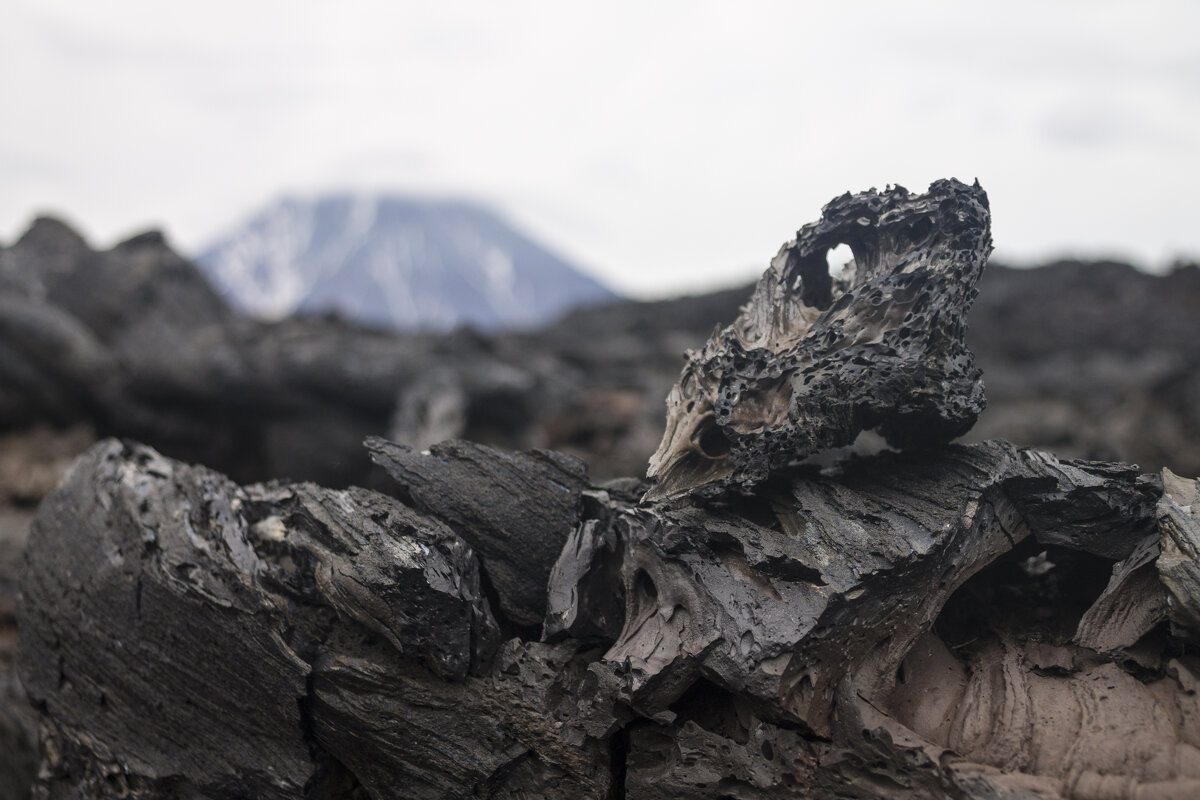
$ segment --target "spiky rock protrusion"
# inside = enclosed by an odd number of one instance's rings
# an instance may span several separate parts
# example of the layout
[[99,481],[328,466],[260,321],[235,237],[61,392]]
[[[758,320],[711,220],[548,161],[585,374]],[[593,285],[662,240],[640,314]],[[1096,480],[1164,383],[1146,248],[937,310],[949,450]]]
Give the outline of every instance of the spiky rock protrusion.
[[[669,395],[666,432],[647,473],[659,482],[646,497],[651,500],[689,493],[719,493],[729,488],[748,488],[764,480],[771,470],[823,450],[852,443],[860,432],[876,428],[894,447],[938,445],[966,432],[984,407],[983,378],[964,342],[966,316],[991,249],[989,201],[977,181],[972,187],[952,179],[934,182],[923,196],[898,187],[843,196],[826,205],[821,221],[806,226],[778,253],[734,324],[715,332],[701,352],[691,352],[680,379]],[[838,278],[830,274],[826,253],[844,242],[855,257]]]

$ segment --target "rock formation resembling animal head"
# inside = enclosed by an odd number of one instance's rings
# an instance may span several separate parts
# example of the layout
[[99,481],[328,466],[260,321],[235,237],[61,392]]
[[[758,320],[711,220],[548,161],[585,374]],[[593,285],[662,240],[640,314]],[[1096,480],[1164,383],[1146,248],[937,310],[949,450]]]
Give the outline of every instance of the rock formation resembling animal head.
[[[821,220],[806,226],[780,250],[733,324],[714,333],[702,350],[689,352],[687,364],[667,399],[667,427],[661,445],[650,461],[648,476],[657,480],[646,500],[751,488],[775,469],[829,448],[850,445],[863,430],[877,430],[895,447],[937,446],[968,431],[985,405],[981,374],[964,342],[966,316],[991,249],[989,206],[984,189],[951,179],[934,182],[925,195],[913,195],[901,186],[841,196],[825,206]],[[831,276],[825,255],[838,244],[848,244],[854,259],[839,277]]]

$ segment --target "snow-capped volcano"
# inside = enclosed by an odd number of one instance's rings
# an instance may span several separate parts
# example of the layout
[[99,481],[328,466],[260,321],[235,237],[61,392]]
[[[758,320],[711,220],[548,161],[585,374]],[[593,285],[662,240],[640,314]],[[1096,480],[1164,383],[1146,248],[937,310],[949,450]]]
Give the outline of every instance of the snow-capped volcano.
[[613,292],[515,230],[490,211],[476,204],[385,195],[337,194],[308,199],[286,198],[257,214],[231,234],[205,249],[195,260],[232,302],[253,314],[275,319],[299,312],[337,311],[355,321],[400,329],[447,329],[463,323],[486,329],[532,326],[548,322],[572,307],[617,299]]

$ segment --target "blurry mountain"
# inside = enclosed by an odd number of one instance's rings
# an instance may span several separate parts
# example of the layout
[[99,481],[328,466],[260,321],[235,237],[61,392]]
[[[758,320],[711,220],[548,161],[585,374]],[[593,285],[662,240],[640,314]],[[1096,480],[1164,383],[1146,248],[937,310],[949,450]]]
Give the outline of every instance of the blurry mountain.
[[424,329],[447,330],[465,323],[484,330],[532,327],[550,322],[571,308],[619,299],[613,292],[545,248],[519,233],[487,208],[470,203],[373,194],[335,194],[306,199],[285,198],[252,217],[232,233],[204,250],[195,260],[233,304],[262,318],[277,319],[294,314],[335,312],[358,323],[400,330]]

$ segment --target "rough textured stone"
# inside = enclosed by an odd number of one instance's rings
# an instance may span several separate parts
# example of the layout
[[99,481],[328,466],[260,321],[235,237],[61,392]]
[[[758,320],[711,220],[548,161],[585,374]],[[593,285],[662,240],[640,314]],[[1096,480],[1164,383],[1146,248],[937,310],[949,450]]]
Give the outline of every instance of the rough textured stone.
[[472,551],[445,527],[385,497],[362,490],[330,491],[306,485],[239,488],[215,472],[166,460],[150,449],[106,441],[90,451],[40,509],[29,543],[21,609],[21,677],[32,699],[53,721],[47,789],[101,797],[127,790],[137,797],[164,797],[195,792],[207,797],[295,797],[316,773],[311,667],[327,638],[349,629],[384,642],[392,655],[443,680],[463,679],[473,664],[480,670],[495,647],[496,629],[480,590]]
[[[1081,546],[1106,541],[1117,515],[1131,512],[1125,498],[1140,486],[1136,472],[1121,473],[1105,463],[1063,465],[1046,455],[995,444],[946,450],[936,455],[888,455],[849,462],[835,476],[780,478],[754,497],[704,509],[698,507],[634,509],[622,520],[623,542],[609,550],[620,561],[626,606],[624,630],[606,656],[626,682],[634,706],[651,715],[667,708],[699,676],[758,701],[778,718],[828,734],[836,689],[846,676],[866,663],[878,673],[872,681],[888,681],[915,640],[930,628],[948,597],[976,572],[1032,534],[1045,546],[1060,544],[1075,502],[1089,509],[1090,525],[1080,519],[1073,542]],[[1146,493],[1127,523],[1133,529],[1154,509],[1154,497]],[[1056,520],[1049,517],[1041,487],[1049,485],[1062,499]],[[1107,487],[1110,506],[1083,496],[1100,481]],[[612,570],[612,566],[593,561],[593,569]]]
[[586,484],[584,464],[559,453],[541,451],[507,454],[470,442],[452,441],[434,445],[424,453],[373,437],[366,442],[374,460],[396,480],[404,497],[417,507],[445,521],[478,552],[484,570],[499,599],[499,611],[518,626],[540,626],[546,609],[546,587],[551,569],[578,518],[579,499]]
[[0,797],[27,798],[38,768],[38,715],[29,703],[16,671],[17,644],[16,589],[23,562],[22,554],[33,514],[29,511],[18,511],[0,506]]
[[[667,401],[667,424],[662,443],[650,462],[650,475],[659,481],[647,497],[653,499],[700,491],[713,495],[732,487],[748,488],[766,479],[770,471],[831,447],[851,445],[862,430],[878,429],[895,447],[932,447],[967,432],[984,406],[982,376],[965,344],[966,315],[991,248],[989,204],[982,188],[944,179],[931,185],[927,194],[914,196],[901,187],[842,196],[828,203],[819,222],[805,226],[775,257],[738,319],[693,353]],[[832,278],[825,254],[842,242],[855,253],[846,277]]]
[[16,608],[19,584],[24,567],[24,549],[34,514],[33,507],[53,490],[77,454],[85,450],[92,441],[91,432],[81,426],[57,432],[43,426],[24,431],[0,434],[0,798],[27,798],[38,770],[38,714],[32,706],[18,677],[16,663],[18,645]]
[[1112,576],[1104,590],[1079,621],[1074,639],[1075,643],[1102,653],[1112,653],[1132,648],[1150,631],[1167,619],[1168,595],[1157,574],[1156,563],[1160,553],[1159,535],[1157,530],[1144,539],[1129,557],[1113,566]]
[[625,789],[627,796],[652,800],[670,800],[680,797],[749,800],[757,798],[801,798],[811,796],[819,747],[796,732],[761,722],[739,706],[718,700],[700,719],[665,726],[642,724],[631,729]]
[[546,589],[546,612],[543,630],[544,637],[553,640],[566,635],[577,638],[613,641],[619,636],[625,614],[624,594],[620,576],[621,550],[627,535],[615,529],[633,504],[616,488],[612,492],[596,489],[583,492],[579,524],[575,526],[563,546],[549,574]]
[[[262,565],[235,506],[235,488],[219,475],[170,463],[149,451],[106,441],[74,467],[63,487],[44,502],[30,537],[21,609],[21,678],[33,702],[43,707],[54,721],[51,752],[63,757],[48,765],[62,790],[105,797],[127,788],[135,796],[162,796],[172,784],[203,795],[232,797],[240,785],[264,797],[292,797],[303,788],[310,771],[298,700],[304,697],[308,667],[286,642],[287,622],[255,580]],[[272,617],[274,624],[258,626],[261,617]]]
[[[1079,800],[1121,785],[1162,797],[1188,796],[1200,778],[1194,658],[1179,655],[1194,634],[1172,593],[1173,632],[1163,626],[1172,579],[1186,581],[1195,559],[1183,550],[1164,562],[1172,514],[1188,514],[1193,483],[1168,476],[1161,501],[1152,481],[1108,463],[1066,462],[1001,443],[851,459],[822,471],[812,467],[779,472],[753,493],[672,505],[635,503],[637,482],[581,489],[576,526],[553,569],[545,631],[555,642],[513,638],[499,646],[470,549],[443,520],[367,490],[330,491],[304,484],[238,487],[210,470],[179,465],[141,447],[105,441],[87,455],[41,509],[27,555],[21,660],[24,681],[46,721],[40,796],[353,797],[666,797],[1006,797],[1023,791]],[[536,457],[473,450],[480,462],[563,492]],[[454,460],[416,456],[421,476],[462,476]],[[1136,545],[1119,563],[1113,545],[1122,513]],[[444,490],[474,495],[478,484],[464,479]],[[1157,506],[1162,525],[1146,534],[1145,521]],[[449,516],[471,505],[440,499]]]
[[332,651],[318,659],[313,676],[315,735],[357,777],[373,797],[431,798],[504,796],[503,786],[532,795],[548,787],[562,797],[605,798],[612,781],[608,736],[616,726],[614,719],[587,710],[586,666],[597,654],[578,650],[572,642],[551,646],[512,641],[504,645],[489,674],[452,684],[423,672],[406,669],[383,649],[358,650],[357,656]]
[[1162,552],[1156,563],[1159,575],[1168,592],[1168,606],[1172,625],[1196,635],[1200,633],[1200,480],[1189,480],[1175,475],[1168,470],[1163,471],[1163,480],[1165,491],[1158,505],[1159,523],[1162,534],[1160,544]]

